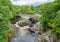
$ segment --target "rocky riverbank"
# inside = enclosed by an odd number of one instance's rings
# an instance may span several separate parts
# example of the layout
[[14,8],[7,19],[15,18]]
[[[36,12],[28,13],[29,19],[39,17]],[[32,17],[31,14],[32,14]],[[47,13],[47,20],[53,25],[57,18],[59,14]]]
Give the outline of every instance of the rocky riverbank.
[[9,39],[9,41],[12,42],[60,42],[55,35],[52,34],[54,33],[48,32],[50,31],[44,32],[43,33],[42,27],[39,21],[39,18],[42,16],[37,14],[36,15],[32,15],[24,14],[22,15],[18,14],[16,15],[17,21],[15,21],[12,25],[11,32],[9,36],[10,41]]

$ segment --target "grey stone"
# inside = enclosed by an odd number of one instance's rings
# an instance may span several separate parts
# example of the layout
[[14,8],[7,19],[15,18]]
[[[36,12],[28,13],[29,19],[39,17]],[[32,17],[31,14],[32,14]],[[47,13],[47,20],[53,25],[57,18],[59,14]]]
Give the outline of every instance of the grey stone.
[[37,17],[33,16],[35,17],[30,17],[29,20],[33,23],[34,23],[38,22],[39,18],[38,20],[38,17]]
[[19,21],[18,24],[19,26],[23,27],[24,26],[31,25],[31,22],[28,20],[21,20],[23,21]]

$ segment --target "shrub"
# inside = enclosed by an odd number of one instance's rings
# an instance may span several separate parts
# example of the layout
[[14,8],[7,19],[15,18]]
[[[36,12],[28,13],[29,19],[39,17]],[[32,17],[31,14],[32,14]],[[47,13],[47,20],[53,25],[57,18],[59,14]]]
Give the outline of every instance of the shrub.
[[41,20],[40,19],[41,23],[46,31],[47,28],[48,29],[52,29],[50,30],[54,32],[54,34],[60,34],[60,21],[59,23],[60,19],[60,1],[59,3],[57,2],[50,2],[52,3],[48,3],[41,5],[40,10],[40,14],[43,16],[40,18]]
[[[10,31],[11,24],[11,20],[9,20],[14,18],[16,14],[34,14],[35,12],[33,7],[26,6],[18,7],[20,6],[15,6],[11,4],[10,0],[0,0],[0,42],[8,42],[8,36],[7,36]],[[33,11],[33,12],[32,13],[32,11]]]

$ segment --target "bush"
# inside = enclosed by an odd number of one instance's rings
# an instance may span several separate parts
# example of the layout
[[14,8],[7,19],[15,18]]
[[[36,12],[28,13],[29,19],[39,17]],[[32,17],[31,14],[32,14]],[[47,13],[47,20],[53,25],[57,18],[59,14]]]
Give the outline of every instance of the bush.
[[[35,12],[33,7],[31,6],[32,7],[27,6],[23,6],[21,7],[12,5],[10,1],[11,0],[0,0],[0,42],[8,42],[8,36],[7,36],[10,31],[11,23],[11,19],[13,19],[14,18],[16,14],[34,14]],[[32,11],[33,11],[33,12],[32,13]]]
[[57,2],[50,2],[52,3],[48,3],[41,5],[40,10],[40,14],[43,16],[40,18],[41,20],[40,19],[41,23],[46,31],[47,28],[48,29],[52,29],[50,30],[54,32],[54,34],[60,34],[60,21],[59,23],[60,19],[60,1],[59,3]]

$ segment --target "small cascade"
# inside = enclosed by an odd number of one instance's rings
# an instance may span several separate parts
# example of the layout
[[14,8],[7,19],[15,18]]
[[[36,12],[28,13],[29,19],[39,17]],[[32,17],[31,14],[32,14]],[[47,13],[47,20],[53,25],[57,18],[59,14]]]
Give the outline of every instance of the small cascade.
[[[42,27],[39,21],[39,19],[41,17],[41,15],[38,15],[36,14],[36,15],[28,15],[28,14],[18,14],[18,15],[16,15],[18,21],[16,21],[16,23],[13,24],[12,26],[14,27],[12,28],[12,35],[14,31],[14,36],[12,36],[12,38],[10,36],[11,39],[10,42],[60,42],[54,34],[48,31],[44,32]],[[18,20],[18,17],[20,20]],[[21,19],[20,18],[21,18]],[[16,28],[15,28],[16,27]],[[18,29],[18,30],[17,29]],[[17,31],[16,31],[17,30]]]
[[[18,31],[17,34],[11,39],[11,42],[38,42],[39,28],[40,28],[40,25],[39,26],[40,22],[38,22],[38,20],[37,20],[38,18],[36,16],[29,16],[29,15],[26,15],[26,16],[25,15],[20,15],[21,17],[24,18],[25,20],[20,20],[20,21],[16,22],[16,24],[14,24],[18,28]],[[32,18],[29,20],[29,18]],[[34,23],[32,23],[33,21]],[[27,17],[28,17],[28,20]],[[36,20],[35,17],[36,17]],[[28,16],[29,16],[29,17]],[[30,20],[31,20],[31,21]],[[27,22],[26,22],[27,21]]]

